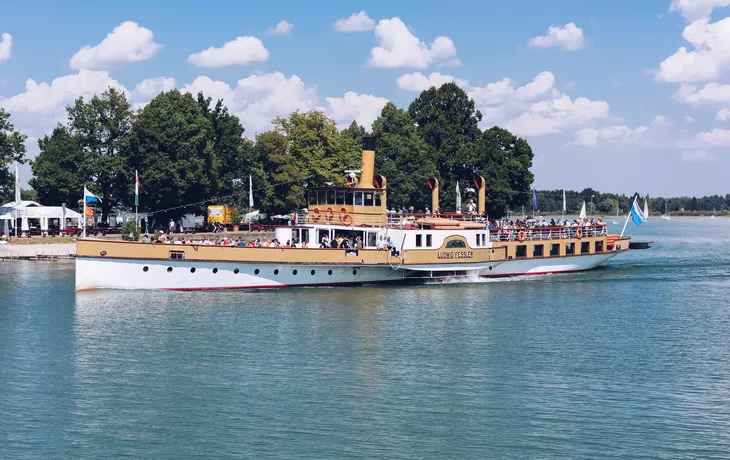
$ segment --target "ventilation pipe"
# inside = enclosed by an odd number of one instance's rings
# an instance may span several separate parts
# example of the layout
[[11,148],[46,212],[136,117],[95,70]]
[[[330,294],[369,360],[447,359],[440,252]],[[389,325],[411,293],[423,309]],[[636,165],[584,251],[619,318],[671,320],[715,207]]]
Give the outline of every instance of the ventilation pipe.
[[375,155],[376,137],[371,136],[369,137],[364,137],[363,140],[362,163],[360,180],[358,188],[373,188],[374,167]]
[[439,208],[439,200],[438,196],[439,188],[439,183],[438,179],[434,178],[428,178],[428,184],[432,191],[432,200],[431,204],[432,206],[431,211],[435,213],[435,210]]
[[481,176],[475,176],[473,180],[474,184],[478,191],[478,212],[480,216],[486,216],[486,184],[485,179]]

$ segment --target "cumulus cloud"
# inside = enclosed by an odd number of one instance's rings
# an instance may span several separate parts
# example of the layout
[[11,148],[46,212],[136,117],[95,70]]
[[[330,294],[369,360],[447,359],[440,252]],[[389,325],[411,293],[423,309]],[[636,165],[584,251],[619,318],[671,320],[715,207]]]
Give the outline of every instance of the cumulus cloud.
[[353,14],[347,18],[337,20],[332,27],[339,32],[359,32],[372,30],[375,28],[376,22],[367,15],[366,11],[363,11]]
[[12,35],[8,33],[3,33],[0,37],[0,62],[3,62],[7,60],[11,57],[12,41]]
[[69,65],[75,69],[107,69],[122,63],[144,61],[150,59],[164,46],[154,42],[152,31],[131,21],[126,21],[116,27],[96,46],[85,45],[71,58]]
[[646,147],[663,148],[667,146],[666,140],[671,136],[669,132],[672,128],[672,124],[670,119],[662,115],[656,115],[649,125],[632,128],[626,125],[615,125],[598,128],[584,128],[575,132],[573,139],[569,144],[586,147],[594,147],[604,146],[608,144],[622,144],[641,145]]
[[722,85],[714,82],[706,84],[703,88],[699,88],[695,85],[686,84],[682,84],[673,97],[682,102],[695,105],[706,104],[725,103],[730,102],[730,85]]
[[340,122],[340,129],[344,128],[353,120],[370,131],[373,122],[377,119],[388,99],[367,94],[358,94],[352,91],[348,91],[342,98],[332,97],[327,97],[326,100],[329,105],[326,111],[329,116]]
[[730,16],[712,24],[708,18],[699,19],[686,26],[682,34],[683,38],[695,48],[689,52],[686,47],[681,47],[678,51],[661,62],[655,77],[657,82],[686,83],[714,80],[721,76],[724,71],[730,67],[730,42],[727,38],[730,34]]
[[25,91],[9,98],[0,98],[0,106],[12,114],[14,124],[26,134],[36,138],[42,137],[59,122],[66,120],[66,106],[72,104],[77,97],[90,98],[95,94],[100,94],[110,87],[129,93],[124,86],[110,76],[107,71],[96,71],[82,69],[76,74],[56,78],[50,84],[45,82],[38,83],[31,79],[26,80]]
[[293,24],[288,22],[285,20],[281,20],[276,26],[272,28],[268,28],[265,33],[268,35],[283,35],[290,36],[294,26]]
[[694,118],[691,116],[688,115],[684,117],[685,122],[689,124],[695,123],[694,122]]
[[220,48],[211,47],[200,52],[191,54],[188,58],[188,62],[198,67],[222,67],[236,65],[246,65],[253,62],[263,62],[268,60],[269,56],[269,52],[264,46],[260,39],[250,36],[242,36],[226,43]]
[[705,132],[701,132],[696,135],[697,146],[708,148],[723,148],[730,147],[730,130],[716,128]]
[[145,79],[136,85],[131,94],[131,98],[134,102],[133,107],[135,110],[144,106],[152,99],[161,93],[169,91],[175,88],[176,83],[174,78],[161,76],[159,77]]
[[456,57],[457,53],[455,45],[450,38],[443,36],[436,37],[434,41],[429,45],[423,42],[410,32],[408,28],[397,16],[393,18],[380,20],[375,29],[375,34],[378,46],[373,48],[366,65],[381,68],[427,68],[431,65],[450,60]]
[[445,83],[454,82],[463,88],[468,88],[468,81],[449,75],[442,74],[438,72],[433,72],[427,76],[419,72],[414,72],[416,73],[405,74],[397,78],[396,83],[399,88],[408,91],[420,92],[431,87],[439,87]]
[[730,120],[730,109],[726,108],[722,108],[724,109],[719,110],[716,115],[716,119],[719,121],[726,121]]
[[560,92],[554,87],[555,79],[554,75],[548,71],[543,71],[534,78],[532,82],[528,83],[523,86],[516,86],[516,82],[509,78],[505,78],[497,82],[490,83],[483,87],[472,87],[469,91],[469,96],[473,98],[475,102],[478,106],[484,105],[488,106],[509,103],[529,102],[538,99],[551,97],[555,98],[561,96]]
[[572,51],[581,49],[584,45],[584,39],[583,30],[571,22],[562,27],[556,26],[550,26],[546,35],[530,38],[528,44],[533,47],[542,48],[557,47]]
[[606,118],[610,115],[609,104],[604,101],[593,101],[581,96],[573,101],[568,95],[562,95],[561,97],[531,104],[527,111],[516,118],[509,121],[505,127],[509,130],[524,136],[536,136],[559,133],[571,127],[584,125],[593,121]]
[[714,8],[719,7],[726,7],[730,5],[730,0],[672,0],[669,11],[681,13],[680,14],[688,20],[694,20],[700,18],[709,16]]
[[687,162],[712,162],[716,160],[713,154],[705,150],[684,150],[681,155],[682,159]]

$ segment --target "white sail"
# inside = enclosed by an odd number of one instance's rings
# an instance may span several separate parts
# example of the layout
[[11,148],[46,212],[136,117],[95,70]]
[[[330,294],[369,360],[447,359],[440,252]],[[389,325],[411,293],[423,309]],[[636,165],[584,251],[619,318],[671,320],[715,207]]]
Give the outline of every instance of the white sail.
[[584,199],[582,206],[579,217],[584,220],[587,216],[586,211],[586,204]]
[[649,215],[648,206],[648,199],[645,199],[643,213],[644,211],[644,215],[648,220]]
[[460,189],[458,181],[457,180],[456,187],[456,208],[457,210],[461,208],[462,203],[461,202],[461,198]]

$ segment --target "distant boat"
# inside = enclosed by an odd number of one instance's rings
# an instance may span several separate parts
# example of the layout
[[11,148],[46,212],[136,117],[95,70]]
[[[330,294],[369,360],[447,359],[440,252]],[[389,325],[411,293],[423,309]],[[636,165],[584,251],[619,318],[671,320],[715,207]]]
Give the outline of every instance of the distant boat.
[[667,205],[665,201],[665,213],[660,216],[661,219],[664,220],[671,220],[671,218],[667,210]]
[[712,218],[714,218],[712,219],[716,218],[715,213],[715,208],[713,208],[713,214],[709,217]]
[[617,210],[616,217],[612,222],[614,225],[618,225],[619,223],[619,210],[617,206]]
[[643,212],[646,219],[650,218],[649,217],[648,202],[648,201],[649,200],[645,199]]

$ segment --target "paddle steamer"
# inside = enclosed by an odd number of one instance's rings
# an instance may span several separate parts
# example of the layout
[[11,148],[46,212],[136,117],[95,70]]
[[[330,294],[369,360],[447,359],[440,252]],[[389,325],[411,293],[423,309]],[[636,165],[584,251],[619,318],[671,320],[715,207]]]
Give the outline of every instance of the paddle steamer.
[[[606,227],[542,227],[530,229],[489,229],[486,217],[485,180],[481,176],[474,179],[478,200],[477,214],[438,216],[388,213],[386,177],[374,175],[375,137],[364,138],[361,176],[347,187],[317,187],[308,190],[307,207],[296,215],[293,226],[276,228],[275,235],[279,241],[306,242],[309,247],[232,247],[189,244],[179,245],[87,239],[77,240],[76,290],[111,288],[126,289],[163,289],[182,290],[272,288],[295,286],[328,286],[369,283],[443,280],[455,277],[493,277],[573,272],[596,268],[613,257],[629,249],[630,238],[607,234]],[[355,249],[323,248],[319,245],[325,236],[330,240],[337,237],[360,237],[363,247]],[[438,180],[429,179],[432,190],[432,209],[438,209]],[[380,240],[393,242],[393,250],[377,248]]]

